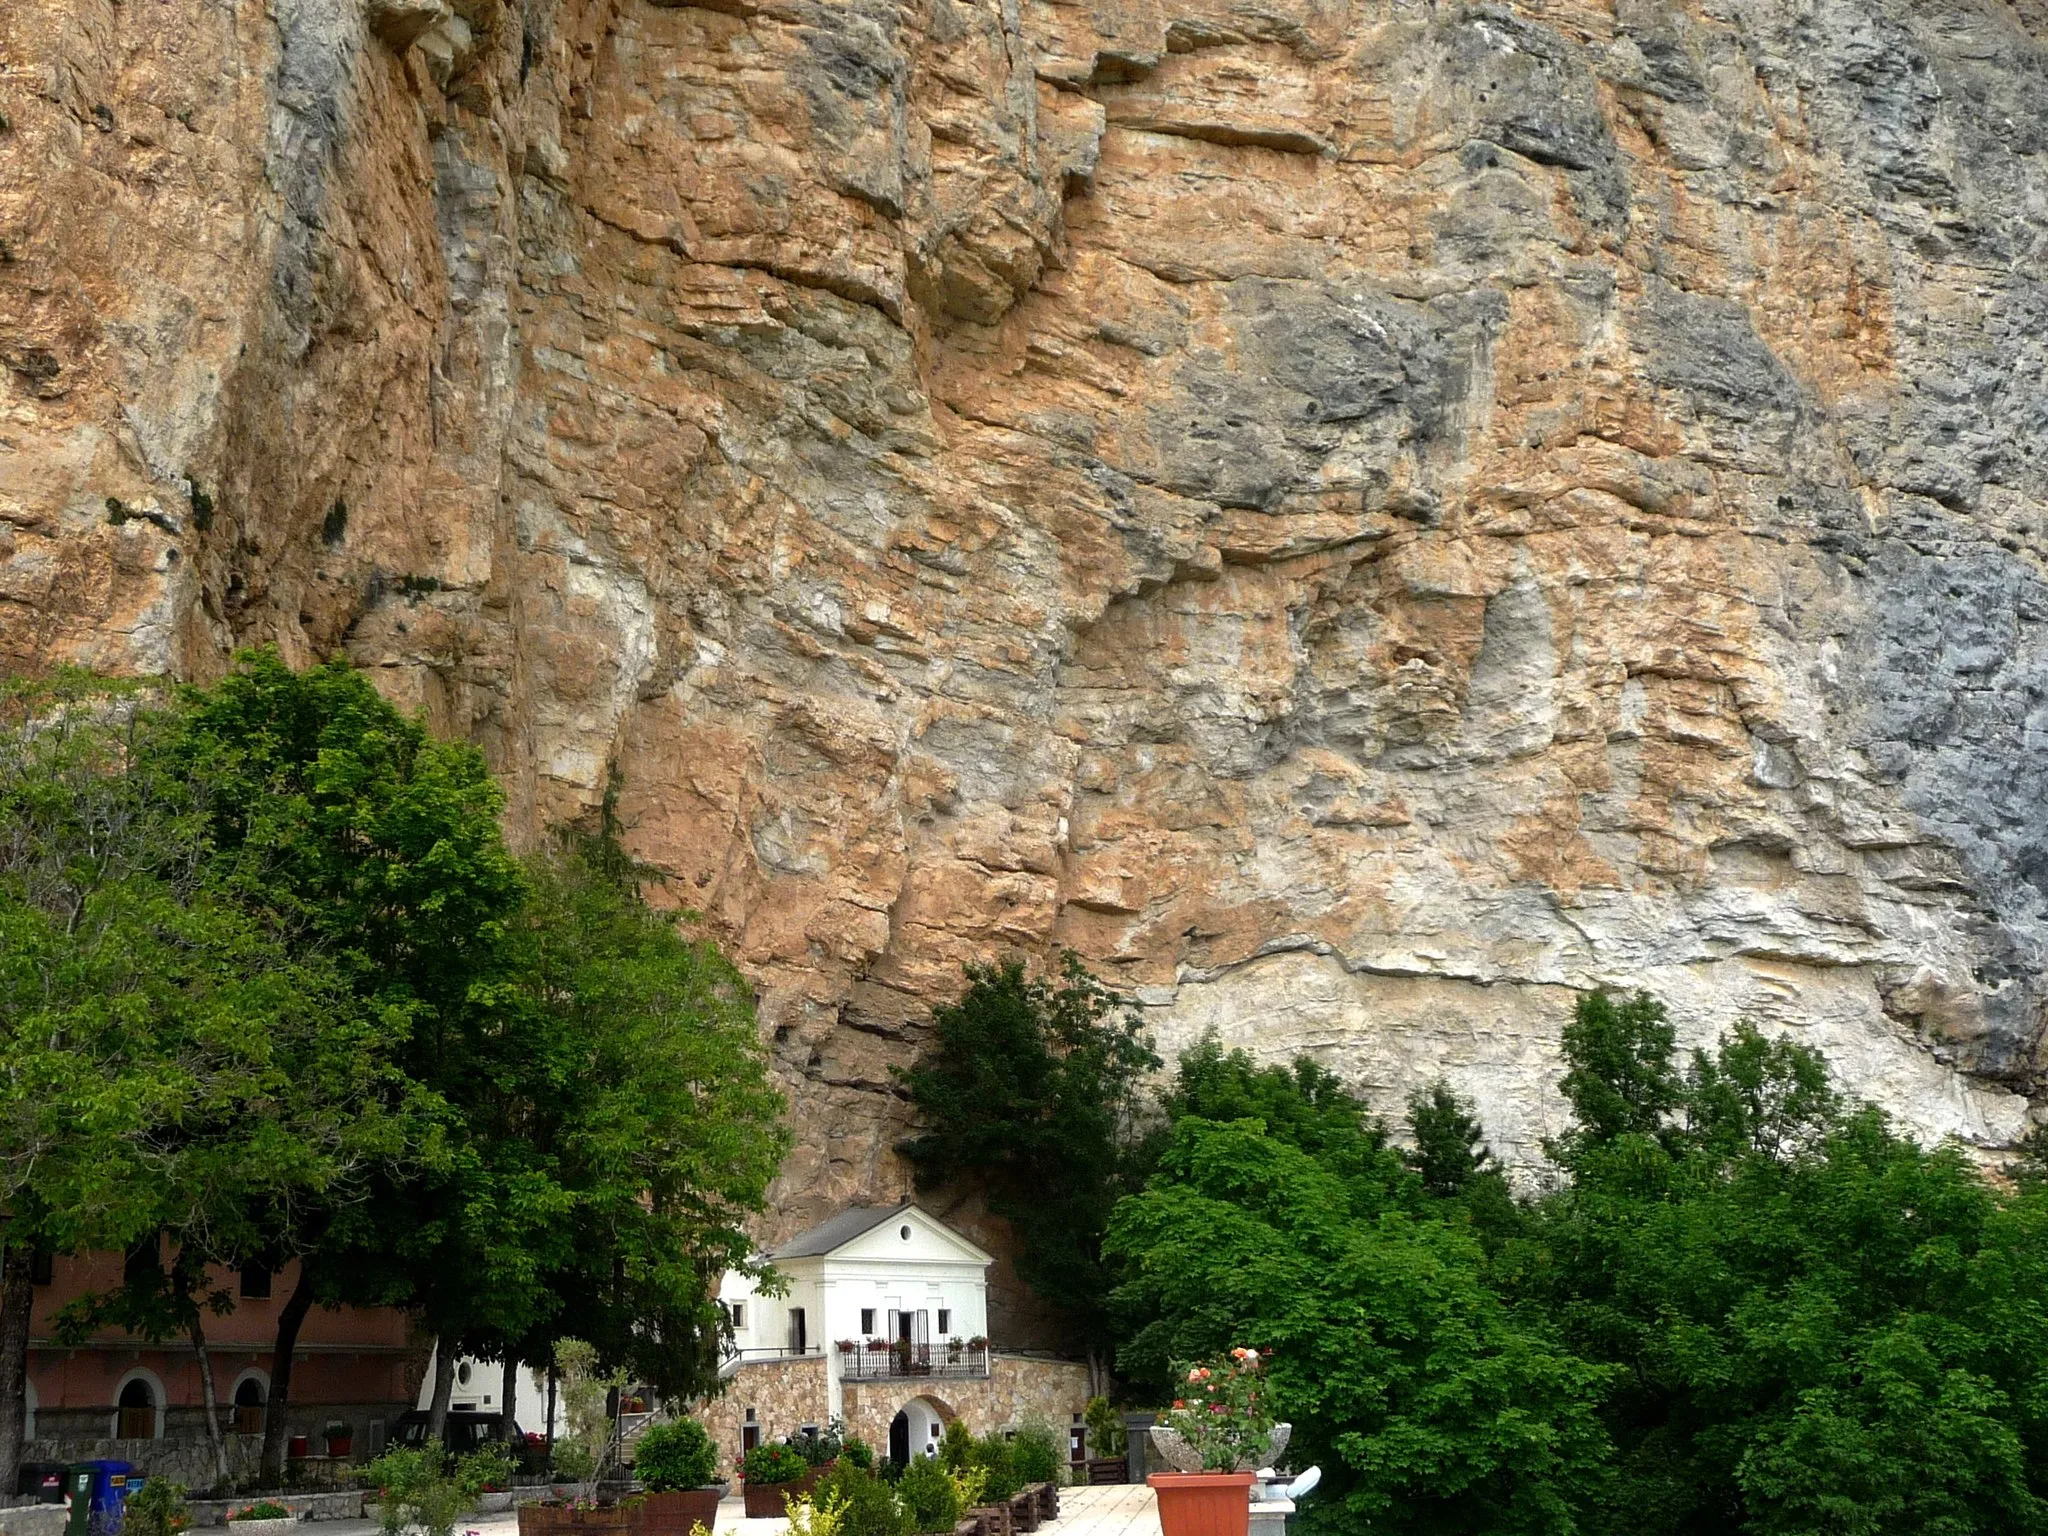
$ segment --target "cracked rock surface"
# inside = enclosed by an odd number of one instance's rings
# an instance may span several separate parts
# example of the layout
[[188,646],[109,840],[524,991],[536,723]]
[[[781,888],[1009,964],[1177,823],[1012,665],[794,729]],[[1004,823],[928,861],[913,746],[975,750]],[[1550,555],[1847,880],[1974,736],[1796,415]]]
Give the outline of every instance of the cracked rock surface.
[[1930,1136],[2006,1146],[2041,1105],[2048,880],[2048,11],[2039,0],[1060,0],[10,0],[0,36],[0,660],[206,677],[241,643],[357,658],[396,699],[481,742],[510,784],[519,834],[591,812],[616,766],[629,838],[753,976],[799,1135],[779,1224],[902,1187],[891,1077],[964,959],[1067,945],[1141,999],[1169,1051],[1209,1028],[1270,1058],[1311,1051],[1387,1109],[1438,1072],[1475,1097],[1502,1152],[1527,1164],[1563,1117],[1551,1078],[1574,987],[1652,986],[1696,1043],[1747,1017],[1822,1045],[1844,1083]]

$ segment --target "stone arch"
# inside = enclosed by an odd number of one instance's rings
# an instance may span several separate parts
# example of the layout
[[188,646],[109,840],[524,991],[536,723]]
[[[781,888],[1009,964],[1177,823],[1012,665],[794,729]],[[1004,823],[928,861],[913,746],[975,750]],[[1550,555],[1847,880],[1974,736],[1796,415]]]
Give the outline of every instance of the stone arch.
[[115,1438],[122,1438],[123,1419],[127,1412],[139,1412],[146,1407],[153,1410],[150,1435],[140,1438],[161,1439],[164,1435],[167,1395],[161,1379],[147,1368],[137,1367],[127,1372],[114,1388],[110,1433]]

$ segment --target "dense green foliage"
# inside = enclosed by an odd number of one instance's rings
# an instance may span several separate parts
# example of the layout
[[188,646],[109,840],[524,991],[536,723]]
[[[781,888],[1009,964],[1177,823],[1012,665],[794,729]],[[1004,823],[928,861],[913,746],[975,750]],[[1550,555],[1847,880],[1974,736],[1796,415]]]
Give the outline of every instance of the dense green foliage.
[[447,1348],[545,1359],[571,1315],[602,1360],[678,1396],[716,1379],[716,1276],[751,1259],[744,1223],[760,1206],[787,1139],[755,1039],[749,989],[717,952],[650,907],[610,827],[523,862],[502,841],[500,791],[473,747],[436,740],[343,663],[297,672],[259,652],[214,684],[153,703],[85,678],[0,685],[0,1203],[8,1215],[0,1305],[12,1343],[0,1366],[0,1474],[18,1454],[20,1361],[33,1252],[146,1246],[118,1289],[81,1300],[58,1324],[70,1337],[112,1324],[153,1340],[185,1332],[204,1359],[204,1319],[226,1304],[217,1267],[298,1260],[300,1280],[280,1309],[265,1462],[279,1462],[293,1337],[314,1302],[407,1306]]
[[1056,1432],[1043,1418],[1026,1418],[1010,1437],[1008,1449],[1011,1468],[1022,1485],[1060,1481],[1065,1465],[1064,1449]]
[[125,1536],[180,1536],[191,1524],[184,1485],[160,1476],[151,1476],[124,1502],[121,1529]]
[[1020,961],[967,968],[968,986],[960,1000],[933,1010],[931,1047],[903,1077],[920,1117],[920,1133],[898,1148],[913,1163],[920,1188],[962,1180],[975,1182],[1017,1235],[1017,1271],[1036,1294],[1064,1311],[1075,1339],[1093,1349],[1111,1340],[1105,1302],[1112,1280],[1102,1261],[1101,1240],[1116,1200],[1139,1185],[1143,1169],[1136,1110],[1141,1075],[1158,1065],[1134,1013],[1067,953],[1057,979],[1030,977]]
[[1105,1395],[1096,1395],[1087,1403],[1084,1418],[1087,1430],[1087,1443],[1090,1456],[1103,1459],[1126,1456],[1128,1448],[1128,1435],[1123,1418]]
[[1320,1461],[1329,1476],[1302,1515],[1314,1529],[1693,1536],[1726,1532],[1860,1536],[1893,1531],[1996,1536],[2048,1529],[2048,1180],[2015,1165],[2016,1189],[2001,1192],[1955,1151],[1923,1149],[1892,1131],[1875,1111],[1839,1105],[1817,1055],[1745,1027],[1681,1065],[1668,1019],[1653,998],[1585,997],[1566,1032],[1563,1088],[1575,1125],[1550,1148],[1561,1178],[1548,1194],[1516,1203],[1493,1171],[1469,1108],[1440,1086],[1410,1102],[1411,1152],[1396,1154],[1368,1115],[1315,1067],[1265,1068],[1207,1045],[1187,1055],[1168,1099],[1169,1136],[1147,1189],[1118,1206],[1109,1235],[1125,1369],[1147,1394],[1171,1394],[1166,1362],[1243,1344],[1270,1348],[1274,1409],[1295,1424],[1296,1462]]
[[896,1485],[896,1491],[912,1530],[919,1533],[952,1533],[961,1517],[962,1507],[958,1486],[937,1457],[916,1456],[904,1467]]
[[715,1482],[718,1471],[718,1451],[708,1432],[695,1419],[684,1418],[653,1423],[641,1433],[635,1449],[634,1474],[650,1492],[666,1492],[693,1489]]
[[840,1513],[840,1536],[907,1536],[912,1529],[911,1518],[899,1500],[898,1493],[871,1471],[844,1460],[837,1463],[813,1494],[814,1503],[835,1505]]
[[792,1482],[804,1476],[809,1465],[801,1454],[791,1446],[780,1442],[765,1442],[746,1452],[741,1465],[742,1475],[747,1482],[758,1484],[775,1484]]

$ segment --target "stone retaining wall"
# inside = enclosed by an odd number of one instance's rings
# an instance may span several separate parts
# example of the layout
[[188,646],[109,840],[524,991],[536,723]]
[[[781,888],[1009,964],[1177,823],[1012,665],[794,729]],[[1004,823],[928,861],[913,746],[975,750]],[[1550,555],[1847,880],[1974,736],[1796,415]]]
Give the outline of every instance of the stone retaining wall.
[[781,1439],[807,1425],[823,1426],[830,1418],[827,1363],[823,1356],[766,1360],[740,1364],[722,1395],[702,1405],[694,1412],[720,1448],[722,1471],[735,1468],[748,1410],[753,1411],[762,1443]]

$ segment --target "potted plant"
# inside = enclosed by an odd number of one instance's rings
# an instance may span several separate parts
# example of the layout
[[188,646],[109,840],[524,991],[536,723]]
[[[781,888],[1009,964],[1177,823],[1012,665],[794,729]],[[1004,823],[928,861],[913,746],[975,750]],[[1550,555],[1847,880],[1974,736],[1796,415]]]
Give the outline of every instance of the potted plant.
[[967,1348],[976,1351],[986,1351],[990,1346],[990,1341],[986,1335],[976,1335],[967,1340]]
[[964,1345],[962,1338],[956,1335],[947,1337],[947,1356],[950,1363],[959,1363],[963,1357]]
[[1265,1406],[1260,1356],[1253,1350],[1239,1347],[1215,1362],[1176,1367],[1182,1396],[1152,1431],[1153,1442],[1176,1471],[1151,1474],[1146,1481],[1156,1492],[1162,1536],[1248,1536],[1250,1490],[1256,1470],[1285,1447],[1287,1426],[1276,1426]]
[[850,1338],[845,1338],[836,1341],[836,1347],[841,1354],[852,1354],[857,1346],[857,1340]]
[[654,1423],[641,1434],[635,1450],[635,1473],[648,1493],[633,1506],[638,1518],[638,1529],[646,1536],[688,1536],[694,1525],[715,1528],[719,1501],[726,1490],[717,1480],[718,1454],[709,1434],[694,1419],[682,1418]]
[[1123,1484],[1128,1480],[1128,1437],[1122,1417],[1112,1406],[1106,1396],[1098,1395],[1090,1400],[1085,1411],[1088,1483],[1095,1486]]
[[235,1536],[285,1536],[297,1523],[296,1516],[284,1505],[272,1500],[260,1500],[247,1505],[230,1509],[226,1518]]
[[803,1456],[791,1446],[779,1442],[759,1445],[747,1452],[742,1462],[746,1518],[773,1518],[784,1515],[784,1497],[799,1492],[796,1485],[805,1478],[809,1468]]

